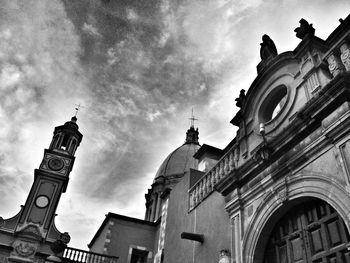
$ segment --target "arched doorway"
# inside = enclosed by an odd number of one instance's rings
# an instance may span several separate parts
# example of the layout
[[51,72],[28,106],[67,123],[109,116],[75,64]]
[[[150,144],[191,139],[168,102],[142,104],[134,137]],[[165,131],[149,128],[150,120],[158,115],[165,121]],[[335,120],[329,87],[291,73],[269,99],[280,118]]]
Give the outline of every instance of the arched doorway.
[[350,242],[349,233],[340,215],[327,203],[319,199],[309,199],[301,203],[297,203],[288,210],[272,227],[273,228],[268,239],[264,252],[263,263],[350,263],[350,252],[348,249]]

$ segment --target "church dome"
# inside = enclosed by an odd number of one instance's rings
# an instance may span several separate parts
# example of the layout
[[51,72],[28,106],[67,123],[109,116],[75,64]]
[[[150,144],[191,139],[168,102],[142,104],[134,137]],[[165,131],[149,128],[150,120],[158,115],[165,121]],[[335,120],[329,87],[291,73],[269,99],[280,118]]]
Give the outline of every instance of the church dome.
[[183,176],[184,172],[189,171],[190,168],[197,169],[198,165],[198,160],[192,156],[197,152],[200,147],[198,140],[198,129],[195,130],[193,126],[191,126],[186,135],[186,140],[184,144],[176,149],[168,155],[159,168],[156,174],[155,179],[162,177],[166,179],[173,179],[178,178]]

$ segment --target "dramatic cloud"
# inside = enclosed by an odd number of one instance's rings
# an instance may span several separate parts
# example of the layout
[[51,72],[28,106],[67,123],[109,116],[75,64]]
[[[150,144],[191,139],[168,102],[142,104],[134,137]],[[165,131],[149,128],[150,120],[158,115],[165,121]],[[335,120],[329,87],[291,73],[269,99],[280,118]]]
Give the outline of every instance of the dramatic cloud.
[[[337,19],[345,16],[350,4],[345,1],[333,1],[331,10],[328,1],[296,1],[277,4],[273,1],[249,0],[176,0],[125,1],[119,0],[49,0],[1,0],[0,16],[0,140],[2,148],[0,155],[0,192],[3,196],[1,216],[12,216],[24,202],[33,178],[33,169],[39,166],[44,149],[49,145],[54,127],[62,124],[73,115],[75,104],[81,103],[83,106],[78,114],[78,123],[84,136],[83,141],[77,152],[77,157],[68,188],[60,203],[56,220],[59,230],[69,231],[72,237],[71,246],[85,247],[102,221],[105,214],[110,211],[142,218],[144,213],[144,194],[150,186],[158,167],[169,152],[181,145],[185,138],[185,133],[189,126],[188,118],[193,107],[200,126],[200,142],[223,147],[235,136],[235,129],[228,124],[235,111],[234,100],[241,88],[248,89],[256,74],[256,66],[259,61],[259,46],[262,34],[267,33],[271,36],[280,52],[295,48],[299,40],[295,38],[293,30],[302,16],[311,21],[322,38],[326,37],[337,25]],[[313,9],[316,4],[319,10]]]

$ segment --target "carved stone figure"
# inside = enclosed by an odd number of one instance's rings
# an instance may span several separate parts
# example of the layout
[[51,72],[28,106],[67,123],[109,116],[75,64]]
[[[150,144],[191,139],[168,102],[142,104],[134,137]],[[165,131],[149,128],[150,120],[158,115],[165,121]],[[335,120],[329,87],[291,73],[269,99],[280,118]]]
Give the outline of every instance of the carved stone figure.
[[274,43],[268,35],[264,34],[262,37],[262,41],[264,41],[260,44],[261,46],[260,51],[260,55],[262,60],[268,60],[278,55],[276,47]]
[[313,36],[315,32],[315,30],[312,25],[313,24],[309,24],[306,20],[302,18],[299,22],[300,24],[300,26],[293,31],[296,32],[296,36],[301,39],[304,39],[307,35],[311,35]]
[[243,88],[240,92],[240,93],[239,97],[235,99],[236,103],[236,106],[240,108],[242,108],[245,102],[246,94],[245,96],[245,91]]

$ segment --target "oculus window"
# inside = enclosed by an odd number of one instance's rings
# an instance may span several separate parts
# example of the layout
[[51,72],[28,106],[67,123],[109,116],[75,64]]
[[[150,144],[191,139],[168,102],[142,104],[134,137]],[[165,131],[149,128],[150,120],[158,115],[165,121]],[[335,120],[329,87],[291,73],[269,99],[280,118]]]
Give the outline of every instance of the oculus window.
[[262,123],[266,123],[274,119],[280,112],[286,103],[288,90],[286,86],[282,85],[281,85],[272,90],[268,96],[266,97],[261,106],[259,112],[259,122]]

